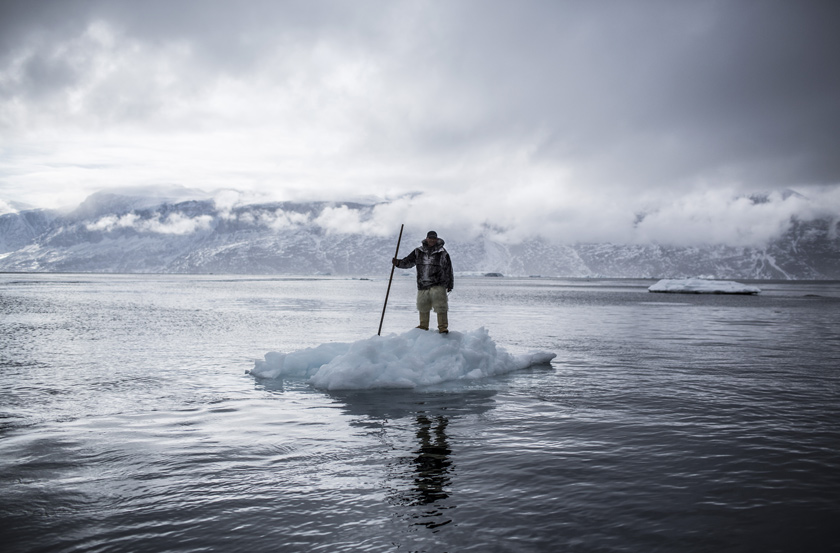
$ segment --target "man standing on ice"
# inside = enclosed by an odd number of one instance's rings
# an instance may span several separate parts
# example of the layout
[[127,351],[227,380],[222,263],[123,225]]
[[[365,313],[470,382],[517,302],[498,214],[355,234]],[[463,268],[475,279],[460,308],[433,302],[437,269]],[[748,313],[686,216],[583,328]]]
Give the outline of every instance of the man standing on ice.
[[416,303],[420,318],[418,329],[429,330],[430,312],[433,308],[437,315],[438,329],[441,334],[448,334],[448,300],[447,293],[452,291],[454,284],[453,270],[449,254],[444,248],[444,239],[439,239],[435,231],[429,231],[425,240],[422,241],[421,247],[415,249],[409,255],[402,259],[393,258],[393,265],[404,270],[417,266],[417,283],[418,291]]

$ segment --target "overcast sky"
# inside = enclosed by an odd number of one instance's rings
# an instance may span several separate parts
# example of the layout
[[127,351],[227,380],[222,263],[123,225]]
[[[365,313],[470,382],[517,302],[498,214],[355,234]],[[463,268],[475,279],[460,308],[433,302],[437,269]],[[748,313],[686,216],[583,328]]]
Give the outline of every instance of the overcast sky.
[[[98,189],[177,185],[213,193],[223,189],[241,191],[241,202],[255,198],[340,200],[367,197],[396,200],[383,214],[382,229],[401,222],[459,233],[487,232],[510,241],[537,234],[563,241],[591,240],[753,243],[779,233],[793,214],[807,218],[840,213],[840,2],[749,0],[715,1],[360,1],[0,0],[0,211],[17,201],[40,207],[73,206]],[[743,196],[771,192],[770,202],[755,205]],[[797,190],[803,197],[779,194],[786,189]]]

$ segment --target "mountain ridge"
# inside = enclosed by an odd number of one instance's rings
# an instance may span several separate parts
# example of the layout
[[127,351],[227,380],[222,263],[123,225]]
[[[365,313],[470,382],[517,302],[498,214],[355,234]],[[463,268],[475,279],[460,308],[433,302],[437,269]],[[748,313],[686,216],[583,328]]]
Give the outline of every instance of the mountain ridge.
[[[392,238],[361,231],[374,219],[377,204],[350,202],[272,202],[220,208],[211,198],[171,202],[109,193],[91,196],[74,211],[29,210],[0,215],[0,271],[15,272],[194,273],[376,275],[389,266],[394,246]],[[840,221],[835,217],[804,221],[792,218],[788,229],[779,237],[762,246],[631,244],[593,243],[559,244],[542,237],[507,245],[484,236],[462,240],[446,240],[457,272],[491,272],[521,276],[652,278],[708,277],[712,278],[840,280]],[[341,232],[349,219],[361,232]],[[399,255],[406,255],[414,245],[404,242]]]

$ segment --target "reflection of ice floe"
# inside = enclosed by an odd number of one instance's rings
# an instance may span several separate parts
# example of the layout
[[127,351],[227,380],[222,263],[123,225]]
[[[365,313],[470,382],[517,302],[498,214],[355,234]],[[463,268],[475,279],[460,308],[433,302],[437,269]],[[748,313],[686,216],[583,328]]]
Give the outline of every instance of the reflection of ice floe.
[[413,388],[457,380],[470,380],[507,373],[536,365],[547,364],[557,355],[546,351],[514,356],[495,344],[486,329],[480,328],[466,333],[452,331],[446,335],[414,329],[399,335],[377,336],[351,343],[332,343],[287,354],[275,352],[266,353],[264,361],[257,361],[251,374],[260,378],[296,377],[307,378],[309,383],[317,388],[332,390],[386,388]]
[[686,293],[729,294],[758,294],[761,290],[754,286],[745,285],[734,281],[717,280],[695,279],[663,279],[648,288],[649,292],[670,293]]
[[452,418],[484,414],[496,406],[495,397],[498,392],[494,389],[460,386],[456,383],[450,386],[444,385],[421,390],[411,389],[334,390],[329,395],[339,405],[343,413],[351,418],[350,425],[380,428],[382,422],[415,417],[420,414],[431,416],[446,416]]

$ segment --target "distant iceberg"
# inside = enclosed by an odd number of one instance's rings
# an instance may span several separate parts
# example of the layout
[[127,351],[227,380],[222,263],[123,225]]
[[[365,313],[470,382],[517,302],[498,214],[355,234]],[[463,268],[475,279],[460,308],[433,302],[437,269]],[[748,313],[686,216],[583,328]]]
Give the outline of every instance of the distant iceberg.
[[758,287],[746,285],[732,281],[697,279],[663,279],[648,288],[649,292],[668,293],[722,294],[759,294],[761,291]]
[[282,377],[307,378],[309,383],[316,388],[328,390],[351,390],[381,388],[413,388],[460,380],[472,380],[506,373],[537,365],[549,364],[556,354],[543,351],[514,356],[495,344],[484,327],[465,333],[453,331],[446,335],[415,329],[397,335],[377,336],[351,343],[330,343],[290,353],[268,352],[263,360],[258,360],[250,374],[258,378],[271,379]]

